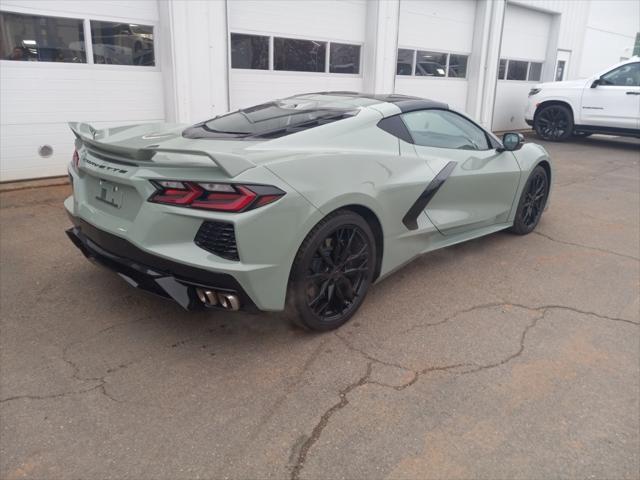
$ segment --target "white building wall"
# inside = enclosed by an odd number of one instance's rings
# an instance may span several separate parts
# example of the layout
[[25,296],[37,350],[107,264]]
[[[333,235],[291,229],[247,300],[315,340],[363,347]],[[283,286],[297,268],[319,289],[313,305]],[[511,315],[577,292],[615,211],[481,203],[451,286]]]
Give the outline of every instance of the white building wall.
[[[229,32],[253,34],[312,40],[341,42],[364,45],[367,2],[363,0],[299,0],[294,2],[286,0],[244,0],[228,2]],[[361,63],[360,74],[348,74],[274,71],[235,69],[230,69],[230,108],[235,109],[249,106],[273,99],[306,92],[338,90],[345,91],[362,91],[363,87],[362,60],[364,52],[361,48]]]
[[[441,100],[469,114],[485,126],[501,129],[526,128],[521,117],[531,83],[496,80],[498,57],[544,61],[542,81],[553,80],[558,50],[570,58],[566,79],[586,77],[630,55],[636,33],[640,28],[640,3],[636,0],[349,0],[133,0],[0,0],[2,11],[154,25],[156,67],[0,61],[0,181],[63,175],[71,154],[72,136],[65,123],[76,120],[87,121],[98,127],[165,120],[192,123],[233,109],[303,92],[333,90],[367,91],[377,93],[395,92]],[[229,69],[229,32],[362,44],[360,74],[340,74]],[[397,47],[470,55],[466,79],[396,76]],[[39,145],[53,145],[54,155],[43,159],[37,153]]]
[[227,16],[226,3],[221,1],[193,0],[188,1],[176,0],[164,0],[159,2],[160,36],[158,44],[162,58],[164,86],[164,97],[166,120],[170,122],[191,124],[229,111],[228,69]]
[[[24,62],[0,60],[0,181],[64,175],[73,151],[73,136],[67,126],[68,121],[88,121],[98,128],[126,124],[163,121],[165,117],[163,101],[162,74],[156,49],[156,67],[35,62]],[[90,2],[70,1],[3,0],[0,5],[3,11],[13,11],[27,14],[46,15],[143,24],[157,27],[158,17],[156,0],[120,1],[94,0]],[[46,158],[40,157],[37,150],[42,145],[53,146],[53,156]]]
[[[582,54],[586,24],[589,13],[589,4],[591,0],[580,1],[572,0],[515,0],[510,3],[528,7],[552,14],[554,21],[560,22],[552,34],[557,35],[552,41],[556,48],[571,52],[572,61],[568,67],[568,79],[578,78],[579,66],[579,61]],[[555,68],[555,56],[547,58],[548,63],[544,80],[551,82]]]
[[[508,2],[505,12],[503,25],[500,58],[518,61],[540,62],[549,71],[547,59],[549,43],[555,43],[556,39],[551,37],[554,15],[545,11],[530,8]],[[540,81],[533,81],[498,79],[495,98],[492,129],[501,131],[527,128],[524,118],[524,111],[528,92],[532,86]]]
[[584,47],[582,51],[581,60],[577,76],[581,78],[587,78],[598,72],[623,59],[629,58],[632,54],[636,33],[640,31],[640,1],[634,0],[590,0],[589,5],[589,11],[584,38]]
[[[400,5],[398,47],[411,49],[470,55],[472,51],[476,8],[476,0],[431,0],[427,2],[416,0],[401,0]],[[395,92],[440,100],[461,111],[465,111],[468,89],[468,79],[442,77],[408,76],[396,75]]]

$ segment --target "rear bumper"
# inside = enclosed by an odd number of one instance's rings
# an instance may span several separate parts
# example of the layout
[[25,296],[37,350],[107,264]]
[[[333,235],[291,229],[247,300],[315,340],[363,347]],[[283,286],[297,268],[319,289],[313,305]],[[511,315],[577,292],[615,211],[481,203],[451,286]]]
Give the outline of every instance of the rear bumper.
[[133,286],[173,301],[190,311],[205,308],[195,292],[197,287],[237,295],[240,301],[240,308],[249,311],[258,311],[257,307],[236,279],[230,274],[213,272],[172,261],[143,251],[124,239],[96,228],[82,219],[69,215],[75,227],[66,231],[69,238],[87,258],[117,273]]

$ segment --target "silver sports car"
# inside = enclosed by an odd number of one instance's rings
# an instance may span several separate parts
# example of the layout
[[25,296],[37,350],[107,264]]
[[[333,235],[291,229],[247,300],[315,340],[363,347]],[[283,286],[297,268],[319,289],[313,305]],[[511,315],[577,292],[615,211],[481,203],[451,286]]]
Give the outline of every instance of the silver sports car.
[[117,272],[131,284],[175,301],[186,308],[253,309],[275,311],[291,308],[299,325],[316,330],[334,329],[348,320],[362,304],[369,286],[423,253],[504,229],[525,235],[537,226],[548,199],[552,175],[550,157],[542,146],[525,142],[519,133],[506,133],[501,140],[444,103],[399,95],[371,95],[346,92],[327,92],[299,95],[228,113],[192,126],[160,124],[138,125],[99,130],[82,123],[69,124],[76,136],[76,151],[69,169],[74,194],[64,202],[74,225],[67,234],[82,253]]

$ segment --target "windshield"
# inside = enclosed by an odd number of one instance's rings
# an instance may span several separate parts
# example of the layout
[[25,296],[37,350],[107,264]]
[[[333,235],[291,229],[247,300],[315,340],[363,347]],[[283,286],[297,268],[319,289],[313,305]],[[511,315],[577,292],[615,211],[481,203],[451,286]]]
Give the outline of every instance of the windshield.
[[183,136],[190,138],[275,138],[347,118],[357,114],[358,109],[333,106],[329,103],[296,98],[291,98],[267,103],[234,112],[194,125],[183,132]]

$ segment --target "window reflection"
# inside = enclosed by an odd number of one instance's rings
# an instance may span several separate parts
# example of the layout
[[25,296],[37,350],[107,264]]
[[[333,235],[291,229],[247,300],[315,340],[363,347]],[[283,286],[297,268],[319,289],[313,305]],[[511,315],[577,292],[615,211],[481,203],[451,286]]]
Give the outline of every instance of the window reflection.
[[433,76],[442,77],[446,76],[447,60],[447,53],[442,53],[423,51],[418,51],[416,58],[416,69],[415,76]]
[[318,41],[274,37],[274,69],[279,70],[311,72],[324,72],[326,60],[326,42]]
[[398,49],[397,64],[397,75],[412,75],[413,71],[413,64],[414,50],[406,49]]
[[98,21],[90,21],[93,49],[94,63],[101,64],[130,65],[155,66],[153,27],[144,25]]
[[269,37],[265,36],[231,33],[231,64],[232,68],[250,69],[258,69],[267,70],[269,67]]
[[83,21],[78,19],[39,16],[5,12],[0,12],[0,58],[5,60],[22,61],[79,63],[86,63]]
[[356,45],[337,43],[331,43],[330,48],[330,64],[329,69],[330,73],[348,73],[355,74],[359,73],[360,59],[360,46]]
[[527,76],[527,68],[528,62],[524,61],[509,60],[508,64],[507,75],[507,80],[526,80]]

